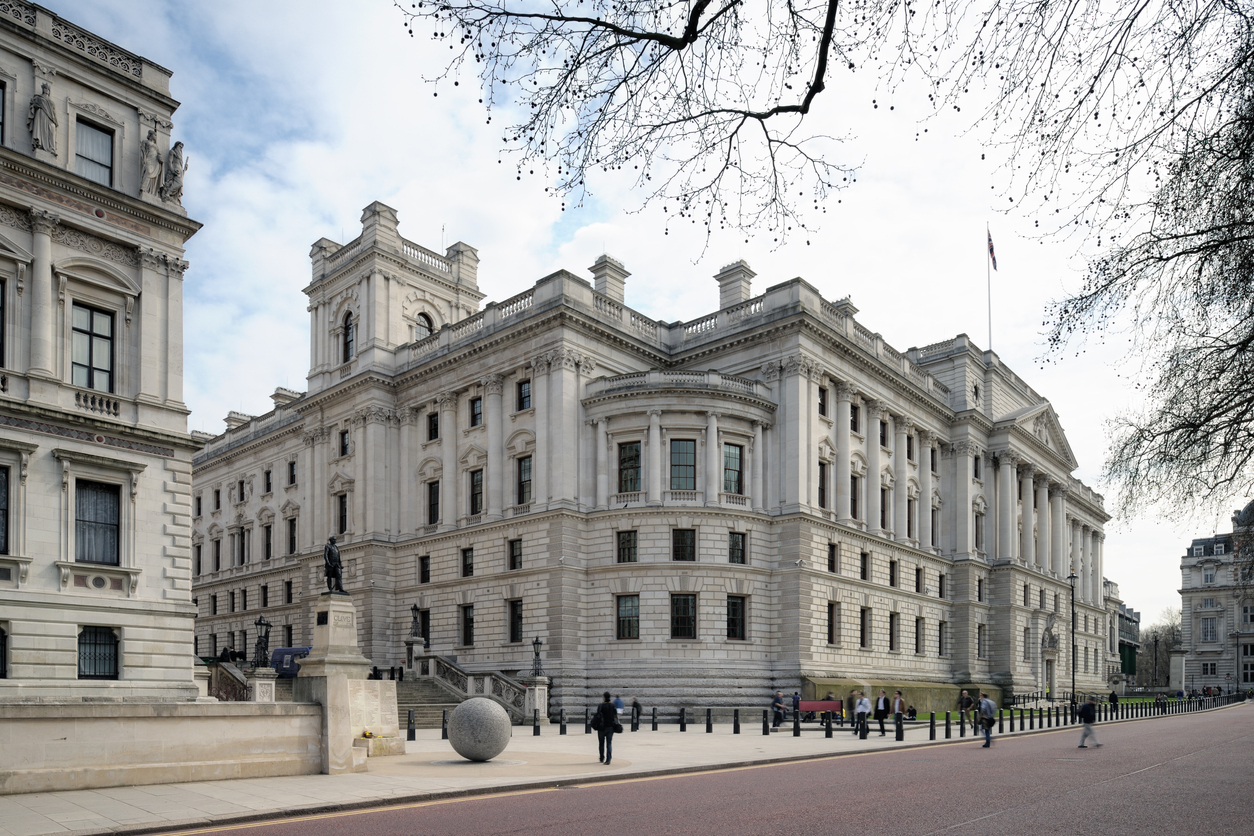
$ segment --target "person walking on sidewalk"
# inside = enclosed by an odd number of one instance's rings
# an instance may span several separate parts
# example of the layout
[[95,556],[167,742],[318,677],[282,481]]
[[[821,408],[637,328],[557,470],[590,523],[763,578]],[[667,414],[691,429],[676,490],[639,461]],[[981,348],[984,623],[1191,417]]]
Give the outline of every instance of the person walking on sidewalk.
[[1094,747],[1099,749],[1102,745],[1098,740],[1092,726],[1096,720],[1096,698],[1091,695],[1079,709],[1078,715],[1083,725],[1081,740],[1078,748],[1087,748],[1086,741],[1089,737],[1093,738]]
[[985,739],[983,748],[991,748],[991,734],[996,712],[996,707],[986,693],[981,692],[978,704],[978,712]]
[[968,691],[963,689],[959,701],[959,706],[961,714],[965,719],[969,715],[972,727],[974,733],[976,718],[976,704],[974,699],[969,695]]
[[857,720],[855,724],[854,731],[854,735],[865,734],[868,730],[868,719],[871,712],[871,702],[866,696],[864,692],[858,692],[858,698],[855,711]]
[[892,702],[892,711],[894,718],[895,727],[901,727],[907,707],[906,702],[900,690],[896,690]]
[[617,710],[611,701],[611,695],[608,691],[603,696],[603,702],[599,705],[593,718],[593,727],[597,730],[598,740],[599,761],[610,766],[612,755],[612,742],[614,734],[621,730],[619,723]]
[[888,715],[890,710],[890,701],[885,692],[882,688],[875,702],[874,713],[874,717],[879,724],[880,736],[886,736],[884,722]]
[[784,719],[785,705],[782,691],[777,691],[771,705],[773,716],[773,722],[772,729],[777,731]]

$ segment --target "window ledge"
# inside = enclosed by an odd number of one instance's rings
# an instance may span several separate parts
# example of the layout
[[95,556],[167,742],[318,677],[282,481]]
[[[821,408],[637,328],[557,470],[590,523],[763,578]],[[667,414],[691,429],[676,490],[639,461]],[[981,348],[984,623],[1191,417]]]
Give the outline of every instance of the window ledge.
[[16,574],[17,576],[15,584],[19,589],[27,582],[28,576],[29,566],[34,558],[17,555],[0,554],[0,565],[11,564],[17,570]]
[[60,585],[62,590],[68,589],[73,575],[78,574],[85,578],[92,574],[106,578],[110,581],[109,586],[116,588],[112,581],[119,581],[128,598],[134,596],[137,590],[139,577],[142,572],[139,568],[126,567],[86,562],[56,561],[55,564],[60,572]]

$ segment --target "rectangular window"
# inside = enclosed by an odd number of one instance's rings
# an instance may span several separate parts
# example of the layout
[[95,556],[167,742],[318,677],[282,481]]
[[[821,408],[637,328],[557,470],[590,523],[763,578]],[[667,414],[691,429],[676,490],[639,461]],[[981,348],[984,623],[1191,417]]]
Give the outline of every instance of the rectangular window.
[[431,579],[430,565],[431,557],[425,555],[419,557],[418,561],[419,583],[424,584],[429,583]]
[[221,539],[216,539],[212,541],[212,551],[214,572],[220,571],[221,567]]
[[1225,554],[1225,547],[1226,549],[1225,543],[1219,542],[1214,545],[1214,554],[1219,555]]
[[[9,504],[9,467],[0,467],[0,554],[9,554],[8,534]],[[196,560],[197,566],[199,566],[199,559]],[[196,573],[199,574],[199,568]]]
[[888,447],[888,422],[881,420],[879,423],[879,443],[881,447]]
[[202,497],[198,494],[194,499],[194,516],[199,518],[202,514]]
[[671,639],[696,639],[696,594],[671,594]]
[[[202,574],[203,569],[202,558],[202,544],[198,544],[194,546],[194,574],[198,576]],[[6,553],[8,552],[0,551],[0,553]]]
[[241,590],[241,603],[240,607],[241,611],[247,611],[248,607],[248,603],[247,588]]
[[[985,658],[986,652],[986,625],[978,624],[976,637],[977,639],[977,658]],[[1087,669],[1087,657],[1086,659],[1086,671]]]
[[1214,567],[1208,566],[1203,569],[1203,582],[1206,584],[1213,584],[1215,581],[1216,572]]
[[943,657],[948,654],[947,635],[947,622],[941,621],[938,625],[938,655]]
[[890,510],[890,502],[889,491],[885,488],[880,488],[880,528],[886,531],[889,529],[888,522],[888,518]]
[[982,479],[982,457],[979,453],[975,453],[973,459],[973,479]]
[[917,504],[917,500],[913,499],[907,499],[907,505],[906,520],[907,530],[906,534],[908,539],[915,539],[915,520]]
[[831,573],[839,573],[838,556],[838,545],[834,543],[829,543],[827,547],[827,571]]
[[840,604],[837,602],[828,602],[827,607],[827,642],[831,645],[839,644],[840,640]]
[[1216,617],[1204,617],[1200,619],[1200,642],[1215,642],[1218,640],[1217,629],[1217,621]]
[[899,584],[898,561],[890,560],[889,563],[889,585],[896,588]]
[[75,303],[72,306],[72,385],[104,392],[113,392],[113,314]]
[[825,462],[819,461],[817,469],[818,481],[817,489],[818,497],[818,504],[821,509],[825,509],[828,507],[827,502],[827,466]]
[[672,561],[696,561],[696,529],[672,529]]
[[470,472],[469,476],[470,480],[470,494],[469,498],[470,502],[469,512],[472,516],[481,514],[483,510],[483,470],[476,470]]
[[212,594],[210,600],[210,614],[215,616],[218,612],[218,598],[217,594]]
[[[4,108],[0,105],[0,144],[3,144],[5,137],[4,112]],[[0,102],[7,101],[5,97],[7,92],[7,86],[0,82]],[[4,361],[0,356],[0,364]]]
[[1217,663],[1212,662],[1210,663],[1202,663],[1202,676],[1217,676]]
[[119,565],[120,489],[118,485],[110,485],[76,479],[76,544],[75,561],[80,562]]
[[746,564],[746,533],[731,531],[728,536],[728,551],[729,563],[734,564]]
[[284,647],[290,647],[294,646],[294,640],[293,625],[288,624],[283,626],[283,635]]
[[221,491],[218,489],[214,489],[213,494],[214,506],[214,510],[221,510]]
[[914,435],[906,435],[906,456],[907,460],[912,462],[915,460],[914,441]]
[[516,410],[521,411],[526,410],[531,408],[531,383],[530,379],[519,381],[516,386]]
[[727,639],[732,640],[745,640],[747,636],[747,629],[746,625],[747,617],[747,600],[745,596],[738,596],[728,595],[727,600]]
[[671,456],[671,469],[670,490],[696,491],[695,440],[672,440],[670,444]]
[[272,492],[273,488],[272,474],[272,470],[265,470],[263,474],[264,493],[268,494]]
[[532,457],[527,456],[517,459],[517,482],[516,487],[517,505],[529,505],[532,500]]
[[350,445],[350,436],[349,431],[339,431],[339,456],[344,457],[349,455]]
[[264,550],[264,559],[268,560],[273,557],[273,525],[265,525],[263,528]]
[[296,554],[298,549],[297,546],[297,519],[295,517],[287,519],[287,554]]
[[269,606],[268,585],[263,585],[260,587],[261,601],[261,608],[268,608]]
[[938,597],[942,599],[947,598],[947,577],[944,573],[940,573],[938,580]]
[[620,640],[627,639],[639,639],[639,595],[622,595],[617,597],[617,613],[616,638]]
[[724,482],[723,489],[725,493],[741,495],[744,493],[743,480],[743,447],[739,445],[723,444]]
[[469,408],[470,416],[470,427],[476,427],[482,425],[483,421],[482,402],[482,398],[476,397],[470,400]]
[[440,485],[439,481],[427,482],[427,525],[435,525],[439,522],[440,514]]
[[294,460],[287,463],[287,481],[289,486],[293,486],[297,484],[297,468],[296,461]]
[[461,633],[462,645],[471,647],[474,643],[474,605],[465,605],[461,607]]
[[860,407],[857,405],[851,405],[850,410],[850,424],[849,428],[852,433],[860,433]]
[[233,613],[236,612],[236,604],[237,600],[235,591],[231,591],[228,593],[229,607],[229,612]]
[[617,531],[616,536],[617,541],[616,548],[617,555],[615,560],[619,563],[633,563],[637,562],[637,532],[633,530],[626,531]]
[[859,477],[855,476],[851,476],[850,505],[850,517],[854,519],[861,519],[859,511]]
[[113,153],[113,133],[81,120],[76,120],[75,172],[80,176],[104,186],[112,187]]
[[508,570],[512,571],[522,569],[522,539],[509,540],[507,545],[508,551]]
[[119,672],[118,667],[118,638],[110,627],[89,627],[83,627],[78,636],[78,680],[117,680]]
[[427,413],[427,431],[428,441],[433,441],[439,439],[440,435],[439,428],[439,416],[438,412]]
[[347,494],[340,494],[337,496],[338,512],[338,533],[343,534],[348,531],[348,498]]
[[863,607],[860,611],[860,648],[869,648],[871,641],[871,609]]
[[523,640],[523,602],[520,600],[509,600],[509,642],[514,643],[521,643]]
[[1046,610],[1046,593],[1044,589],[1040,589],[1038,600],[1040,610]]
[[899,631],[900,613],[889,613],[889,651],[895,651],[899,650]]
[[915,572],[915,592],[921,594],[924,590],[924,569],[921,567],[916,567]]
[[1026,583],[1023,588],[1023,607],[1030,607],[1030,586]]
[[640,492],[641,488],[641,443],[637,442],[621,443],[618,448],[618,493]]
[[985,583],[984,579],[977,579],[977,602],[984,602],[984,587]]
[[915,626],[914,651],[916,655],[920,655],[924,653],[925,635],[925,619],[916,617]]
[[474,553],[473,548],[463,548],[461,551],[461,577],[472,577],[474,574]]
[[290,604],[294,603],[294,588],[293,581],[288,580],[284,582],[284,600],[286,604]]
[[826,417],[828,414],[828,389],[825,387],[819,387],[818,392],[818,415]]
[[934,474],[938,472],[937,461],[937,448],[934,446],[929,448],[930,470]]
[[974,520],[974,531],[975,547],[977,551],[984,552],[984,547],[985,515],[981,513],[976,513]]
[[869,553],[863,552],[860,555],[860,579],[865,581],[870,579],[870,557]]

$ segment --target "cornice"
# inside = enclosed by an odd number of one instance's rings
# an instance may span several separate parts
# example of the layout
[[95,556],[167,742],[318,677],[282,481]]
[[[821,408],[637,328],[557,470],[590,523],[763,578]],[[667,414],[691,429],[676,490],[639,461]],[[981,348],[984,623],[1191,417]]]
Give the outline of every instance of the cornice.
[[379,259],[387,262],[394,267],[421,275],[424,280],[432,281],[454,294],[462,294],[480,301],[487,297],[485,293],[457,283],[434,271],[409,261],[400,255],[374,244],[368,248],[364,248],[331,271],[309,284],[303,292],[310,294],[340,279],[348,278],[353,281],[360,281],[365,275],[349,276],[356,268],[364,266],[373,259]]
[[741,394],[731,390],[689,387],[638,387],[594,396],[582,399],[581,403],[586,407],[617,400],[637,399],[648,396],[660,396],[679,395],[691,398],[688,408],[667,411],[687,411],[694,412],[705,411],[698,404],[699,400],[712,397],[727,401],[734,401],[750,405],[771,413],[775,412],[778,407],[772,402]]
[[198,461],[193,461],[193,472],[207,470],[211,465],[215,466],[254,452],[259,448],[271,445],[276,439],[289,434],[293,435],[304,430],[307,419],[302,419],[285,425],[239,446],[217,453],[210,453]]

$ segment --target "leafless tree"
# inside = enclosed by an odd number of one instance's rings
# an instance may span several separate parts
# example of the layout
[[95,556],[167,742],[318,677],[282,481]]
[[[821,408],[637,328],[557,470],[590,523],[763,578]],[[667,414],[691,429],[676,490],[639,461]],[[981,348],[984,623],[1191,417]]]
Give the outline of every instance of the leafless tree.
[[1179,645],[1182,639],[1181,624],[1181,611],[1179,607],[1170,607],[1163,610],[1155,624],[1141,627],[1139,635],[1140,646],[1137,661],[1137,678],[1139,683],[1163,686],[1167,684],[1170,671],[1170,651]]

